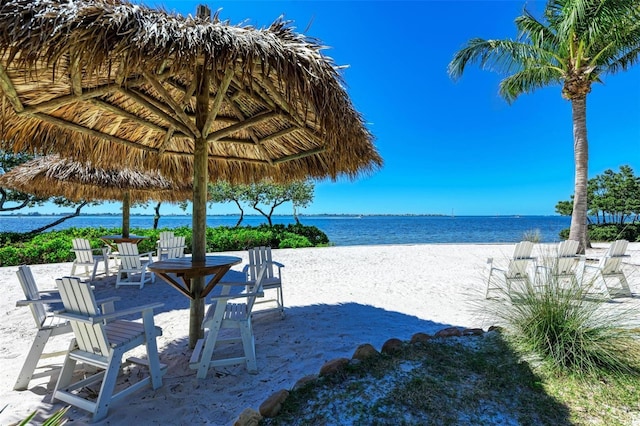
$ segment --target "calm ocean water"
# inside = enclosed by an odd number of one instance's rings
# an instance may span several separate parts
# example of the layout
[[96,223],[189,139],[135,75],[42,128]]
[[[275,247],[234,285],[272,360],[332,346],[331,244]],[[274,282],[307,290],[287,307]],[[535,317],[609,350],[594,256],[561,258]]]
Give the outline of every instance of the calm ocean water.
[[[539,229],[543,242],[559,242],[559,231],[570,226],[570,217],[556,216],[463,216],[456,217],[434,216],[301,216],[301,223],[316,226],[327,234],[332,243],[339,246],[352,245],[387,244],[443,243],[511,243],[520,241],[526,232]],[[52,222],[59,217],[47,216],[0,216],[0,231],[25,232]],[[80,216],[68,220],[53,229],[63,229],[71,227],[84,227],[101,226],[110,228],[121,227],[121,218],[117,216]],[[160,218],[159,227],[191,226],[191,216],[164,216]],[[208,226],[234,226],[237,220],[236,216],[208,216]],[[130,228],[151,228],[153,224],[153,216],[131,216]],[[256,225],[267,222],[261,217],[246,215],[242,225]],[[292,216],[273,216],[273,222],[284,224],[294,223]]]

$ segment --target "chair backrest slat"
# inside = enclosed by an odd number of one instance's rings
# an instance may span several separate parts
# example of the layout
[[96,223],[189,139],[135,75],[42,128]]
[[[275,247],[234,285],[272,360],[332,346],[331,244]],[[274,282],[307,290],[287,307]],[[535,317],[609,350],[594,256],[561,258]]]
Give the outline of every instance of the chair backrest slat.
[[516,259],[526,258],[530,258],[534,245],[531,241],[522,241],[518,243],[517,242],[514,252],[513,258]]
[[257,295],[255,294],[263,292],[263,282],[265,278],[266,280],[267,265],[263,264],[259,269],[256,278],[253,282],[253,285],[250,286],[248,290],[252,295],[247,297],[247,314],[250,315],[252,311]]
[[260,246],[262,247],[255,247],[248,250],[249,263],[248,268],[248,279],[252,281],[256,280],[260,268],[264,263],[266,266],[265,275],[265,279],[274,278],[274,270],[272,264],[272,258],[271,247]]
[[628,245],[628,241],[626,240],[617,240],[612,243],[611,244],[605,256],[609,256],[613,257],[618,256],[624,256],[626,252]]
[[169,239],[174,237],[174,232],[172,231],[161,231],[159,234],[159,240],[162,241]]
[[576,255],[578,250],[579,242],[575,240],[566,240],[558,243],[558,257],[572,257]]
[[185,236],[176,236],[160,242],[159,247],[164,253],[168,259],[185,257],[184,256],[185,240]]
[[120,260],[121,260],[123,269],[130,270],[140,269],[142,268],[139,254],[137,245],[132,243],[125,242],[123,243],[119,243],[117,244]]
[[[31,270],[29,266],[23,265],[18,267],[17,275],[25,296],[26,300],[40,300],[40,295]],[[40,328],[43,326],[47,316],[45,309],[42,303],[31,303],[30,308],[37,327]]]
[[[82,282],[76,277],[64,277],[56,280],[64,306],[66,312],[75,314],[89,318],[95,316],[100,315],[100,310],[96,302],[90,283]],[[104,327],[103,323],[99,322],[94,324],[78,321],[70,320],[76,338],[76,342],[80,350],[102,356],[108,357],[110,347]]]
[[617,240],[612,242],[604,257],[600,259],[599,266],[603,274],[610,274],[619,273],[622,266],[622,260],[625,256],[628,245],[628,240]]
[[76,238],[72,240],[73,250],[75,254],[78,261],[83,264],[93,264],[94,261],[92,248],[91,248],[89,240],[80,238]]

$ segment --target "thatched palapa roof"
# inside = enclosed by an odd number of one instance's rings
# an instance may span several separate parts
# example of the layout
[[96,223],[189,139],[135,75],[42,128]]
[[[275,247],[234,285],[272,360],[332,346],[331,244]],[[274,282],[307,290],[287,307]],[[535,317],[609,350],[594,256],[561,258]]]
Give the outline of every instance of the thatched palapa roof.
[[[193,219],[192,260],[202,262],[206,255],[206,179],[251,183],[267,177],[277,181],[344,176],[352,178],[380,167],[382,161],[360,114],[353,107],[333,61],[321,53],[323,47],[318,41],[294,32],[290,25],[280,20],[263,29],[220,22],[206,7],[200,6],[196,17],[183,17],[116,0],[7,0],[0,4],[0,86],[3,95],[0,116],[0,148],[57,154],[110,167],[155,170],[181,182],[193,176]],[[189,287],[191,302],[189,344],[192,349],[202,334],[204,276],[196,278]]]
[[131,202],[144,202],[150,200],[174,202],[189,200],[192,195],[192,186],[184,184],[179,185],[155,172],[141,172],[128,169],[106,169],[95,167],[89,164],[61,158],[57,154],[34,159],[14,168],[0,177],[0,186],[45,197],[56,196],[62,196],[73,201],[90,200],[105,200],[122,201],[126,191]]
[[3,96],[0,135],[2,148],[15,150],[57,154],[110,167],[158,169],[166,176],[182,179],[192,176],[194,141],[200,137],[207,141],[209,180],[224,179],[233,182],[251,182],[267,177],[282,180],[346,176],[352,178],[379,168],[383,164],[360,114],[354,108],[342,84],[338,69],[330,58],[321,53],[323,46],[316,40],[294,32],[289,23],[278,20],[267,28],[257,28],[191,16],[185,17],[116,0],[8,0],[0,5],[0,86]]

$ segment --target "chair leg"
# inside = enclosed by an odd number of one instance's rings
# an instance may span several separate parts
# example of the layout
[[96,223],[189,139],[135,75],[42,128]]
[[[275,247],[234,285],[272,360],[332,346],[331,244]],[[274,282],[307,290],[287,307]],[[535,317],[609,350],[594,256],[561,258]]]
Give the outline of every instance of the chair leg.
[[155,328],[153,320],[153,312],[149,311],[145,311],[143,314],[143,322],[145,330],[145,335],[147,355],[149,372],[151,379],[153,389],[157,389],[162,386],[162,374],[158,353]]
[[26,390],[36,368],[38,362],[43,352],[45,346],[52,333],[52,329],[45,329],[43,330],[39,330],[33,342],[13,389],[18,391],[22,390]]
[[629,285],[624,274],[620,274],[619,278],[621,287],[623,291],[625,296],[631,297],[632,295]]
[[283,294],[282,285],[280,285],[277,290],[278,294],[277,299],[278,306],[280,310],[280,314],[282,319],[286,318],[285,317]]
[[98,261],[94,261],[93,270],[91,277],[91,281],[94,281],[97,274],[98,264],[99,263]]
[[255,347],[255,340],[250,322],[250,318],[249,321],[239,324],[242,341],[244,352],[246,359],[246,364],[248,372],[252,374],[257,374],[257,367]]
[[123,353],[119,350],[115,350],[110,355],[107,369],[105,370],[103,379],[97,399],[94,412],[93,421],[98,421],[106,417],[108,410],[114,391],[118,374],[120,370]]
[[601,285],[604,294],[606,298],[611,299],[612,295],[607,285],[606,279],[602,273],[598,273],[598,276],[594,279],[602,284]]
[[146,275],[146,271],[144,268],[140,273],[140,279],[139,288],[141,289],[144,287]]
[[490,284],[491,284],[492,270],[490,270],[489,273],[485,295],[485,299],[487,299],[489,298]]
[[203,348],[197,373],[197,378],[202,379],[206,378],[207,373],[210,366],[217,338],[221,325],[221,321],[214,321],[212,326],[207,333],[205,337],[205,343]]
[[71,358],[70,355],[71,351],[77,348],[76,341],[74,337],[71,342],[60,373],[52,396],[52,402],[55,402],[58,390],[65,390],[71,383],[76,364],[76,360]]

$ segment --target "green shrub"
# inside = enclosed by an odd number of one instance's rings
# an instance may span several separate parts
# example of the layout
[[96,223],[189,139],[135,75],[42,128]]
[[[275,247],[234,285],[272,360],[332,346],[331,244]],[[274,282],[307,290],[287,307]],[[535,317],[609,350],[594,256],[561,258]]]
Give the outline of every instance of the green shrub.
[[[614,224],[592,224],[588,226],[588,233],[590,241],[595,242],[608,242],[620,239],[624,239],[632,242],[636,241],[640,242],[640,223],[630,223],[622,225]],[[559,235],[561,239],[565,240],[568,239],[570,230],[567,228],[560,231]]]
[[327,235],[322,231],[318,228],[314,226],[307,226],[300,224],[289,224],[286,230],[291,233],[303,236],[307,238],[313,246],[321,246],[329,244],[329,239]]
[[[73,238],[87,238],[93,248],[99,248],[105,245],[100,237],[106,235],[121,234],[121,228],[98,228],[69,228],[64,230],[47,232],[35,235],[11,233],[0,233],[0,266],[13,266],[23,264],[32,264],[70,262],[76,257],[71,250]],[[256,227],[249,226],[234,228],[225,227],[207,228],[206,235],[206,252],[239,251],[257,246],[288,247],[294,248],[328,244],[328,237],[316,227],[308,227],[300,225],[277,225],[273,227],[262,225]],[[192,232],[190,227],[184,226],[172,230],[168,228],[156,229],[131,229],[129,233],[147,237],[138,244],[139,251],[143,253],[156,251],[156,242],[161,231],[173,231],[176,235],[185,236],[186,253],[191,254]]]
[[294,233],[285,233],[284,238],[280,242],[278,248],[294,248],[313,247],[313,245],[306,236],[293,234]]
[[0,247],[0,266],[14,266],[24,264],[21,260],[21,256],[20,251],[17,247],[10,246]]
[[488,311],[496,318],[505,329],[506,335],[522,353],[537,359],[552,371],[584,376],[621,375],[625,374],[640,375],[640,344],[637,331],[624,327],[635,313],[616,310],[601,296],[595,298],[592,282],[579,282],[571,284],[550,277],[541,279],[538,283],[511,290],[510,298],[489,301]]

